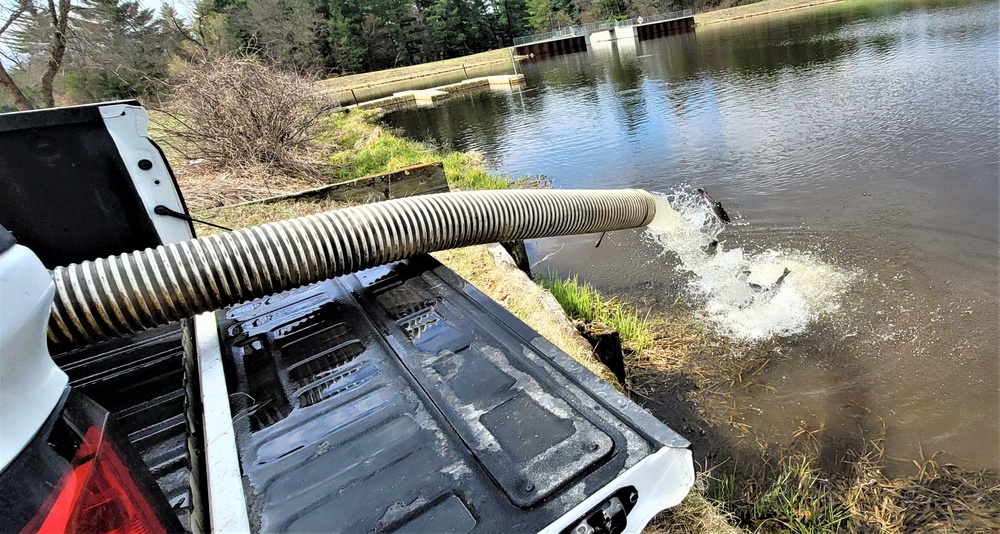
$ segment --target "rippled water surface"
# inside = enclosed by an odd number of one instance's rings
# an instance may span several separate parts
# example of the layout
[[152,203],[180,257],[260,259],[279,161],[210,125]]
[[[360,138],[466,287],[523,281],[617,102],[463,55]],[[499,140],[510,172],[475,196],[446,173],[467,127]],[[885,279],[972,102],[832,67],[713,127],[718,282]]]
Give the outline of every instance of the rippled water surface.
[[[496,169],[510,174],[544,174],[558,187],[638,187],[663,193],[681,218],[651,232],[616,232],[595,249],[593,236],[535,241],[529,248],[536,270],[578,275],[601,288],[656,307],[669,306],[681,295],[719,334],[751,340],[778,335],[781,358],[759,379],[764,386],[740,400],[761,409],[746,416],[754,427],[786,435],[804,421],[849,437],[870,412],[886,420],[888,454],[906,457],[944,449],[949,460],[973,469],[1000,464],[1000,244],[998,98],[1000,94],[1000,5],[996,2],[875,2],[863,1],[701,28],[694,33],[646,42],[629,42],[523,65],[526,87],[510,94],[482,93],[451,100],[436,108],[398,112],[384,119],[412,137],[453,149],[481,151]],[[736,221],[720,235],[719,254],[707,259],[696,254],[709,238],[688,204],[693,187],[703,187],[726,206]],[[750,302],[739,275],[769,286],[785,267],[791,272],[775,298]]]

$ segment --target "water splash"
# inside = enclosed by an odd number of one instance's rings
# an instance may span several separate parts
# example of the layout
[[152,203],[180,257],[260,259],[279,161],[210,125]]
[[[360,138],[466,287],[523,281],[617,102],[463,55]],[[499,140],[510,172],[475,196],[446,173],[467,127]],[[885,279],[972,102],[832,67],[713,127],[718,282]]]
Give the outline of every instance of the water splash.
[[[680,260],[676,270],[690,274],[686,289],[704,305],[702,316],[720,332],[732,338],[748,341],[757,341],[776,336],[788,336],[805,332],[813,322],[840,309],[840,297],[849,285],[852,274],[824,262],[809,254],[795,251],[769,250],[755,255],[738,247],[727,250],[725,241],[721,240],[714,255],[706,253],[705,247],[722,233],[723,227],[711,215],[696,194],[680,190],[667,195],[659,195],[656,217],[647,228],[646,235]],[[782,284],[774,285],[786,268],[791,271]]]

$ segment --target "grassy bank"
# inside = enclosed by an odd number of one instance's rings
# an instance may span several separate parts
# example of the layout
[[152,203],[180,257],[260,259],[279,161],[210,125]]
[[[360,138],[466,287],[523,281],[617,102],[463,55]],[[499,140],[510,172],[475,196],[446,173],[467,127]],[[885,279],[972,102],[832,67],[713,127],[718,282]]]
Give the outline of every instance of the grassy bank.
[[[450,186],[461,189],[505,189],[519,181],[509,176],[488,172],[485,168],[483,157],[479,153],[469,152],[439,151],[425,144],[406,139],[375,123],[379,113],[368,111],[353,111],[349,113],[340,113],[330,118],[325,134],[321,138],[322,143],[335,148],[328,158],[336,181],[346,180],[390,171],[415,164],[442,161]],[[521,178],[522,183],[527,183],[528,178]]]
[[[440,151],[421,143],[406,139],[377,124],[378,112],[358,110],[347,113],[336,113],[325,119],[317,144],[318,148],[312,155],[317,173],[308,179],[283,176],[275,177],[233,172],[200,173],[196,167],[177,165],[178,180],[195,218],[232,228],[238,228],[333,209],[339,206],[322,198],[281,201],[267,204],[231,205],[298,191],[326,183],[333,183],[391,171],[419,163],[442,162],[450,186],[459,189],[501,189],[539,183],[535,177],[512,177],[487,171],[482,156],[474,152]],[[210,235],[220,230],[198,224],[199,235]]]
[[654,345],[655,338],[647,320],[641,317],[632,309],[612,299],[605,298],[589,284],[580,284],[576,278],[564,279],[549,276],[542,278],[542,284],[556,299],[570,318],[590,323],[599,322],[617,331],[629,351],[638,354]]
[[575,279],[547,278],[543,282],[572,318],[614,325],[621,333],[626,352],[629,394],[690,439],[700,468],[694,488],[681,505],[658,516],[646,531],[657,533],[692,532],[983,532],[1000,530],[1000,476],[995,472],[974,472],[941,463],[934,457],[912,461],[916,475],[890,478],[883,473],[887,460],[883,452],[884,426],[873,414],[873,434],[847,441],[825,435],[823,428],[801,427],[789,443],[776,443],[741,422],[730,392],[734,389],[755,387],[754,377],[771,362],[768,348],[732,344],[709,333],[684,310],[651,317],[621,300],[606,298],[590,286]]
[[763,0],[754,3],[702,12],[695,15],[695,23],[699,26],[732,21],[753,17],[766,15],[833,3],[842,2],[847,0]]

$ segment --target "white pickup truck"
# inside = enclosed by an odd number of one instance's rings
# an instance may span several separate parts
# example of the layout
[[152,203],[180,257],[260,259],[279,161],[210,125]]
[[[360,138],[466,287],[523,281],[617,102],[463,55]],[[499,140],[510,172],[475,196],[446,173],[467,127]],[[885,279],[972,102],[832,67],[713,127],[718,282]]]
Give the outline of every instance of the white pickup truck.
[[[337,242],[341,227],[322,226],[339,217],[351,225],[365,216],[399,216],[378,226],[390,234],[439,220],[426,206],[455,211],[450,199],[416,197],[407,204],[374,204],[364,210],[197,241],[166,159],[146,134],[147,114],[138,103],[130,101],[0,115],[0,511],[0,532],[271,532],[639,532],[655,514],[681,501],[694,481],[689,443],[435,260],[414,239],[393,256],[381,249],[389,243],[368,227]],[[577,194],[543,191],[497,197],[449,194],[487,208],[472,213],[467,232],[489,240],[491,217],[514,219],[553,198],[570,206],[567,217],[581,219],[561,233],[598,231],[649,224],[642,192]],[[371,250],[351,267],[333,268],[340,245]],[[599,210],[639,211],[638,219],[614,223]],[[295,260],[324,259],[329,270]],[[547,218],[541,232],[556,231]]]

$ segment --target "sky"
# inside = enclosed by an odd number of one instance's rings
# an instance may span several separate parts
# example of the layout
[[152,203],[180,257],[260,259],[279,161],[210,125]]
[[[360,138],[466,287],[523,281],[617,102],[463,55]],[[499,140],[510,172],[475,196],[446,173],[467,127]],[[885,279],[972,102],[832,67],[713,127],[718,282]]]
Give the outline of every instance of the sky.
[[187,18],[191,14],[193,6],[193,1],[183,0],[139,0],[142,7],[153,9],[158,15],[160,12],[160,8],[163,3],[167,3],[175,8],[181,16]]
[[[193,10],[194,0],[139,0],[142,7],[153,9],[158,15],[160,12],[160,8],[163,3],[167,3],[175,8],[182,17],[188,18]],[[8,6],[10,0],[0,0],[0,13],[4,12],[4,8]],[[0,52],[10,52],[6,44],[0,41]],[[3,58],[0,53],[0,61],[5,66],[10,66],[10,62]]]

